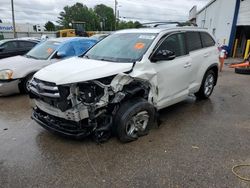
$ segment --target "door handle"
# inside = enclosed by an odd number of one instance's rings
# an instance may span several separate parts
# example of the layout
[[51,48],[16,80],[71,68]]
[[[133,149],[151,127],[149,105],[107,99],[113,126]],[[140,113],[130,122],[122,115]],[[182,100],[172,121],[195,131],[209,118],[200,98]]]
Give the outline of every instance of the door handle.
[[209,53],[205,53],[204,56],[204,57],[208,57],[209,55]]
[[184,67],[185,68],[191,67],[191,62],[190,64],[189,62],[185,64]]

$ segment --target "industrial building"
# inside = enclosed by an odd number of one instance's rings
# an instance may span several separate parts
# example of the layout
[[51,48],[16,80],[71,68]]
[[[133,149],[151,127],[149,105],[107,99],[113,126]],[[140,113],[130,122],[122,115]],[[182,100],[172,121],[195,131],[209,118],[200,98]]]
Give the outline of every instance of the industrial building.
[[214,35],[219,45],[224,45],[228,46],[228,50],[231,55],[237,57],[243,57],[249,53],[250,43],[250,0],[211,0],[207,5],[197,12],[197,10],[195,6],[190,10],[189,14],[189,18],[192,22],[196,21],[196,23],[199,27],[206,28]]

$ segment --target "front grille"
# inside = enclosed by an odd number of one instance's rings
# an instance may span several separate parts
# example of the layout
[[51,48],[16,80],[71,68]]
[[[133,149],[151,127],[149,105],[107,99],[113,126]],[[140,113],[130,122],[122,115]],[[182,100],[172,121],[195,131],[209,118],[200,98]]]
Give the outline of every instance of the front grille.
[[53,98],[60,98],[60,95],[59,90],[55,83],[48,82],[44,81],[34,78],[30,83],[29,88],[30,86],[30,91],[35,94],[39,96],[41,96]]

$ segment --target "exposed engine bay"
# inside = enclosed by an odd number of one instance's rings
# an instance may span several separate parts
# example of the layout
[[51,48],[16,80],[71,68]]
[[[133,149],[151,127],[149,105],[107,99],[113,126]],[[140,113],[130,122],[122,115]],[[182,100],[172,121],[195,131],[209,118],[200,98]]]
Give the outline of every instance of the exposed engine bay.
[[148,81],[133,78],[126,74],[117,74],[119,75],[79,83],[69,84],[71,85],[56,86],[55,84],[42,81],[35,78],[30,82],[30,96],[34,101],[36,107],[34,109],[32,118],[34,119],[45,128],[56,132],[60,132],[66,136],[81,138],[91,134],[94,135],[95,140],[99,142],[107,140],[110,137],[113,124],[113,119],[122,101],[127,100],[131,98],[140,97],[150,101],[149,96],[151,86]]

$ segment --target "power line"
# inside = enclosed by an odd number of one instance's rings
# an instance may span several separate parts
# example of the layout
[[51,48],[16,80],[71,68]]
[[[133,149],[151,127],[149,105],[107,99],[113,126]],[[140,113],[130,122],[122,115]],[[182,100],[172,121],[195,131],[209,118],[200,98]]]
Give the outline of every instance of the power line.
[[[161,21],[165,22],[167,20],[165,19],[166,20],[161,19],[155,20],[150,19],[146,19],[135,17],[130,17],[124,16],[126,17],[119,17],[122,19],[128,19],[137,20],[146,21],[159,22],[163,22]],[[183,22],[186,20],[174,20],[179,22]]]
[[[164,8],[166,7],[159,6],[155,6],[151,4],[149,5],[141,4],[141,2],[139,6],[142,7],[147,7],[151,9],[152,8],[162,9],[176,12],[176,9]],[[123,2],[126,1],[131,4],[136,4],[138,4],[134,2],[136,1],[132,0],[123,0]]]

